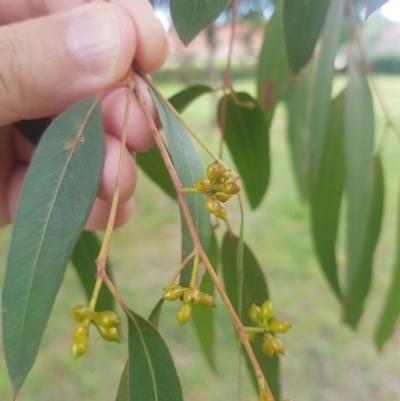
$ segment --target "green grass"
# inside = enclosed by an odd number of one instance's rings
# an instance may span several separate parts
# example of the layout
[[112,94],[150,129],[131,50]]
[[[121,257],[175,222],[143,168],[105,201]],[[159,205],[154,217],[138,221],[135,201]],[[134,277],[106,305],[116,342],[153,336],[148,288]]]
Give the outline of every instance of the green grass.
[[[390,278],[395,248],[395,228],[400,165],[400,145],[393,135],[389,135],[384,151],[384,163],[386,192],[384,224],[374,263],[374,281],[367,302],[368,309],[361,321],[358,331],[354,332],[340,322],[342,311],[319,270],[310,239],[307,207],[298,200],[284,133],[285,125],[284,110],[279,108],[271,131],[272,169],[270,188],[260,207],[252,213],[246,202],[245,233],[246,241],[254,251],[263,268],[276,308],[276,315],[293,323],[293,329],[283,336],[287,355],[282,359],[282,376],[283,396],[295,400],[314,401],[390,401],[400,399],[400,337],[398,329],[380,355],[374,347],[371,338]],[[70,357],[69,346],[74,325],[69,315],[73,306],[85,300],[74,270],[69,268],[57,301],[37,361],[20,394],[20,401],[114,400],[119,379],[126,357],[126,340],[121,345],[104,343],[95,332],[91,333],[90,349],[87,355],[75,361]],[[179,264],[180,250],[180,230],[176,205],[141,173],[136,194],[137,211],[128,225],[115,233],[111,255],[118,287],[129,306],[146,317],[161,295],[161,291]],[[182,383],[186,401],[221,401],[238,399],[238,345],[228,316],[218,300],[217,317],[217,374],[211,373],[202,355],[191,323],[179,328],[175,316],[177,303],[166,303],[161,320],[160,329],[171,349]],[[208,143],[218,145],[218,133],[212,122],[210,98],[204,97],[185,111],[184,116]],[[377,81],[391,114],[399,126],[398,101],[400,80],[393,77],[378,77]],[[0,400],[11,400],[11,390],[3,355],[0,350]],[[0,279],[3,279],[10,228],[6,228],[0,234]],[[256,400],[247,372],[243,369],[242,400]],[[177,84],[165,84],[160,87],[168,96],[180,89]],[[377,108],[377,139],[381,134],[384,121],[381,110]],[[234,229],[239,229],[235,206],[228,206]],[[234,84],[239,89],[254,91],[251,81],[241,81]],[[210,161],[202,151],[204,165]]]

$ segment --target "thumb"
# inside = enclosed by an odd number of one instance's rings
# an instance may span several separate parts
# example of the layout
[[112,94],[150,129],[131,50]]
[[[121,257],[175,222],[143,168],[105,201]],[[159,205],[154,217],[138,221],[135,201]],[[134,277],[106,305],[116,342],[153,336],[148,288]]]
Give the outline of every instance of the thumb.
[[30,119],[57,114],[73,103],[84,97],[96,94],[107,86],[123,78],[129,70],[136,48],[136,33],[133,21],[123,9],[110,3],[92,3],[69,11],[6,26],[0,27],[0,126],[24,119]]

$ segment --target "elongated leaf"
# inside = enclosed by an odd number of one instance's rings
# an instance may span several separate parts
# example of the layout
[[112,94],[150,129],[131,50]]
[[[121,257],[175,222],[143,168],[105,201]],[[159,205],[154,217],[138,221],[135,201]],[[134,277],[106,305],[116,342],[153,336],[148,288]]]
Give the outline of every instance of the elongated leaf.
[[[81,235],[75,246],[71,259],[83,286],[88,300],[90,300],[96,280],[97,267],[95,261],[100,251],[101,244],[95,233],[84,231]],[[107,310],[113,310],[115,303],[114,298],[106,286],[104,284],[99,293],[98,300],[96,304],[96,310],[100,311]],[[111,266],[107,259],[106,272],[109,278],[112,280]]]
[[308,144],[310,159],[309,163],[310,167],[310,180],[314,180],[320,167],[321,160],[321,155],[323,151],[327,137],[329,131],[326,128],[329,115],[332,85],[335,67],[334,66],[341,30],[341,24],[345,0],[336,0],[331,2],[322,32],[321,44],[320,51],[317,58],[313,79],[312,90],[310,94],[308,109],[309,110],[307,124],[310,131]]
[[399,197],[397,223],[396,254],[392,278],[390,281],[390,286],[386,296],[385,303],[374,332],[374,342],[378,349],[381,350],[383,346],[392,334],[397,320],[400,314],[400,304],[399,300],[400,288],[400,192]]
[[257,85],[259,102],[264,112],[267,127],[269,129],[276,105],[289,81],[290,73],[288,66],[286,52],[284,47],[283,28],[283,0],[278,0],[275,5],[275,12],[266,26],[262,48],[259,56],[257,70]]
[[365,230],[360,256],[352,276],[352,280],[346,294],[344,306],[344,321],[355,328],[363,311],[364,302],[369,290],[372,276],[372,267],[374,251],[378,240],[380,231],[383,211],[384,191],[384,178],[380,159],[377,155],[374,160],[373,173],[373,183],[370,195],[367,202],[368,208],[368,213],[366,217],[367,223]]
[[3,334],[5,354],[10,375],[16,395],[34,362],[38,351],[42,336],[74,246],[88,217],[97,192],[104,155],[103,130],[100,106],[95,98],[88,98],[79,102],[55,119],[44,135],[34,156],[24,184],[14,224],[3,290]]
[[136,158],[137,162],[140,167],[150,179],[156,183],[163,191],[173,199],[177,199],[175,190],[170,177],[160,153],[157,147],[153,146],[150,150],[144,153],[137,153]]
[[196,85],[185,89],[179,92],[168,99],[171,104],[172,104],[177,111],[181,112],[193,101],[197,98],[206,93],[211,93],[212,89],[208,86],[204,85]]
[[345,110],[345,150],[347,213],[347,239],[346,290],[344,304],[344,321],[355,328],[363,310],[363,303],[368,292],[371,280],[373,252],[379,235],[383,204],[383,180],[379,158],[373,163],[374,129],[374,113],[371,94],[366,76],[363,69],[359,68],[352,57],[349,64],[349,85],[346,91]]
[[[251,206],[254,209],[259,205],[268,187],[270,172],[269,139],[268,134],[268,129],[262,111],[255,100],[251,96],[246,93],[237,93],[225,96],[220,101],[218,107],[218,121],[224,128],[224,137],[238,170]],[[226,102],[225,119],[222,122],[223,102]]]
[[309,64],[305,70],[300,83],[293,80],[288,88],[285,99],[288,117],[288,124],[287,135],[291,159],[297,188],[301,199],[305,202],[308,198],[308,184],[309,171],[308,146],[309,142],[308,139],[309,135],[308,124],[308,107],[310,94],[312,89],[313,79],[313,70]]
[[353,276],[359,261],[362,257],[362,248],[368,223],[369,203],[373,182],[372,178],[373,168],[374,126],[374,114],[372,98],[367,79],[363,70],[356,65],[355,61],[351,58],[349,66],[349,84],[346,91],[345,108],[345,141],[346,175],[347,219],[347,283],[349,288],[353,280]]
[[[172,198],[176,200],[177,199],[175,190],[170,177],[157,147],[155,147],[144,153],[137,153],[136,158],[138,164],[146,174],[150,178],[166,193]],[[177,111],[183,111],[185,107],[198,97],[207,92],[211,92],[211,88],[204,85],[196,85],[188,88],[176,94],[169,99],[169,102],[174,106]]]
[[[200,306],[192,308],[192,317],[201,346],[204,355],[211,369],[215,371],[215,354],[214,350],[215,340],[214,308],[207,308]],[[217,272],[218,258],[218,244],[215,235],[212,234],[209,252],[209,259],[213,267]],[[214,284],[209,274],[205,272],[201,285],[201,291],[213,295],[214,293]]]
[[161,298],[156,305],[152,311],[150,315],[148,320],[157,327],[158,327],[162,308],[164,302],[164,298]]
[[129,401],[136,401],[140,400],[153,401],[183,401],[182,389],[179,380],[172,358],[166,345],[163,339],[154,325],[145,319],[130,310],[127,314],[128,322],[128,340],[129,360],[128,364],[129,394]]
[[[247,327],[253,325],[250,320],[247,312],[253,302],[259,306],[266,300],[270,298],[264,276],[260,267],[255,257],[252,252],[246,244],[244,243],[243,254],[243,323]],[[227,293],[236,311],[238,311],[238,294],[236,253],[238,238],[227,233],[223,239],[222,254],[221,252],[222,261],[223,277]],[[252,344],[254,352],[266,379],[276,400],[280,400],[279,367],[279,358],[275,355],[273,359],[266,357],[261,350],[260,340],[256,339]],[[247,357],[246,359],[249,370],[254,378],[254,383],[258,391],[258,385]]]
[[316,55],[308,64],[302,74],[301,82],[293,80],[285,96],[289,118],[288,136],[292,161],[294,168],[297,186],[302,199],[306,201],[309,197],[309,187],[315,180],[322,163],[321,156],[326,144],[328,132],[327,125],[331,100],[331,91],[334,72],[334,64],[340,31],[340,26],[343,14],[344,0],[340,0],[331,3],[322,34],[321,50]]
[[[151,91],[154,100],[158,111],[167,140],[168,145],[173,164],[181,183],[185,187],[194,187],[197,180],[204,176],[203,169],[189,136],[188,132],[180,122],[157,96]],[[194,224],[202,246],[204,250],[208,251],[210,242],[211,234],[210,216],[204,209],[205,196],[200,194],[187,194],[186,199]],[[181,212],[182,238],[182,258],[184,259],[193,251],[193,244],[185,218]],[[184,286],[188,286],[192,269],[191,262],[184,270],[180,277],[180,283]]]
[[366,0],[367,5],[365,17],[365,20],[367,20],[371,14],[382,6],[390,0]]
[[[124,368],[121,378],[117,394],[116,401],[129,401],[129,371],[128,367],[129,361],[127,361]],[[162,297],[156,305],[152,311],[149,317],[148,321],[154,325],[154,326],[158,327],[161,311],[164,301]]]
[[283,12],[284,30],[285,41],[289,65],[294,75],[297,76],[302,68],[305,66],[310,59],[325,19],[326,14],[328,10],[330,0],[284,0],[284,8]]
[[196,35],[202,30],[206,28],[213,23],[229,4],[232,0],[215,0],[211,1],[207,0],[170,0],[170,11],[173,23],[178,34],[182,42],[187,46]]
[[316,253],[323,271],[331,287],[339,299],[341,297],[337,272],[337,266],[335,248],[339,218],[339,213],[344,184],[345,171],[344,160],[344,92],[331,103],[330,119],[328,125],[325,146],[322,155],[318,173],[315,181],[310,184],[310,199],[311,221],[312,237]]

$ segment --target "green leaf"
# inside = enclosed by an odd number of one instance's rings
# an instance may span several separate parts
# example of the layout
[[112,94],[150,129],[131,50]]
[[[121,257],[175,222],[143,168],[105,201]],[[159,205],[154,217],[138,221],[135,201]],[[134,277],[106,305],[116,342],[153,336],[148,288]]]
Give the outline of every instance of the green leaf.
[[341,297],[337,272],[337,265],[335,248],[339,218],[340,206],[343,192],[345,175],[344,154],[344,92],[331,102],[330,118],[328,124],[325,143],[317,176],[315,180],[310,185],[310,203],[312,236],[315,249],[318,258],[322,269],[333,291],[339,298]]
[[258,59],[257,74],[257,80],[258,98],[266,120],[266,125],[269,129],[274,113],[275,107],[288,83],[291,76],[289,71],[286,53],[284,45],[283,30],[283,0],[276,1],[274,14],[266,25],[263,43]]
[[308,66],[305,71],[300,82],[292,81],[285,96],[285,100],[288,117],[288,122],[287,135],[292,165],[296,184],[301,200],[306,201],[308,198],[308,166],[308,134],[307,123],[309,97],[311,92],[313,77],[313,70]]
[[[121,378],[117,394],[116,401],[129,401],[129,389],[128,391],[129,383],[129,372],[128,367],[129,361],[127,361],[124,368]],[[164,298],[161,298],[156,305],[152,311],[149,317],[148,321],[154,325],[154,326],[158,327],[162,307],[164,302]]]
[[[165,193],[175,200],[177,199],[176,193],[170,177],[160,153],[158,149],[155,146],[145,153],[138,153],[136,156],[137,163],[150,179],[154,181]],[[169,101],[177,111],[182,111],[192,101],[203,94],[212,91],[210,87],[203,85],[197,85],[186,89],[176,94],[169,99]]]
[[170,11],[172,20],[179,37],[184,44],[188,45],[200,31],[206,28],[213,23],[229,4],[232,0],[189,0],[170,0]]
[[321,157],[327,139],[328,130],[326,129],[331,103],[331,99],[332,83],[335,69],[334,65],[341,31],[341,24],[345,0],[334,0],[330,5],[322,33],[320,51],[317,55],[317,59],[313,76],[313,83],[309,99],[308,112],[307,114],[308,118],[307,125],[310,130],[308,147],[309,151],[310,159],[309,163],[310,167],[309,175],[311,180],[315,179],[318,171],[320,169]]
[[326,145],[327,125],[331,99],[331,91],[334,72],[334,65],[340,30],[335,27],[340,26],[343,14],[344,0],[339,0],[331,3],[322,36],[321,50],[305,68],[300,81],[292,80],[285,97],[289,119],[288,134],[289,145],[298,189],[301,199],[305,200],[309,198],[308,187],[315,180],[320,168],[321,155]]
[[371,14],[382,6],[390,0],[366,0],[367,7],[366,9],[365,20],[367,20]]
[[[215,324],[214,320],[215,310],[214,308],[207,308],[200,305],[192,309],[192,317],[203,353],[210,367],[214,372],[216,368],[215,363],[215,354],[214,350],[215,338]],[[218,258],[218,244],[215,235],[212,234],[208,258],[210,262],[217,272]],[[201,287],[201,291],[214,296],[214,285],[210,275],[206,272],[202,280]]]
[[[194,187],[197,180],[205,175],[200,161],[189,137],[189,133],[181,123],[162,101],[157,96],[152,90],[151,92],[159,114],[166,137],[171,157],[173,164],[182,186],[187,187]],[[198,235],[202,246],[205,251],[208,251],[211,237],[211,229],[209,213],[205,211],[204,207],[205,195],[199,194],[187,194],[185,197]],[[182,238],[182,261],[193,251],[193,244],[186,221],[181,212]],[[192,268],[192,263],[189,263],[180,276],[180,283],[183,287],[189,285]]]
[[284,35],[289,65],[294,75],[297,76],[302,68],[307,64],[311,57],[325,19],[328,9],[330,0],[284,0],[283,20],[284,22]]
[[182,112],[187,106],[197,98],[206,93],[211,93],[212,89],[208,86],[204,85],[194,85],[179,92],[174,95],[168,99],[169,101],[174,107],[178,112]]
[[[246,326],[253,326],[249,318],[247,312],[253,302],[259,306],[266,300],[270,298],[264,276],[261,268],[252,252],[246,244],[244,244],[243,253],[243,324]],[[227,294],[233,306],[237,312],[239,305],[238,305],[237,262],[236,252],[237,248],[238,238],[227,233],[226,234],[223,241],[221,258],[222,256],[222,261],[223,277]],[[260,340],[258,339],[252,343],[253,350],[271,390],[276,400],[280,400],[279,367],[279,358],[275,355],[273,359],[266,357],[261,350]],[[247,356],[246,358],[248,367],[253,377],[256,388],[258,391],[258,385]]]
[[129,360],[128,364],[129,392],[129,401],[145,400],[148,401],[183,401],[182,389],[180,383],[172,358],[166,345],[163,339],[154,325],[132,311],[127,311],[128,325],[128,340]]
[[294,169],[297,185],[301,199],[305,200],[309,198],[309,187],[315,180],[322,163],[321,156],[326,146],[328,132],[327,127],[331,102],[331,92],[334,73],[334,63],[339,39],[340,29],[336,29],[340,26],[343,14],[344,0],[340,0],[331,3],[322,34],[320,50],[304,70],[300,81],[293,80],[285,96],[289,119],[288,136],[292,162]]
[[177,199],[176,193],[167,169],[162,158],[160,153],[157,147],[153,146],[149,151],[142,153],[136,153],[136,159],[137,163],[140,167],[150,179],[154,182],[168,195],[175,200]]
[[64,275],[67,263],[91,210],[98,188],[104,156],[104,138],[101,111],[97,98],[87,98],[74,105],[55,119],[43,136],[32,160],[23,188],[15,219],[8,257],[6,274],[3,289],[3,334],[5,355],[9,372],[16,395],[34,363],[49,316]]
[[164,298],[161,298],[157,303],[153,310],[152,311],[148,319],[149,321],[157,327],[158,327],[161,314],[162,307],[164,302]]
[[[223,97],[218,104],[218,121],[224,128],[224,137],[234,161],[237,167],[251,206],[254,210],[259,205],[268,187],[270,171],[269,143],[268,130],[262,111],[255,100],[248,93],[232,93]],[[224,102],[226,102],[225,118],[222,122],[223,116]]]
[[380,351],[393,332],[395,324],[400,314],[400,304],[399,300],[400,288],[400,192],[399,194],[398,212],[397,221],[396,255],[394,265],[392,278],[390,281],[390,285],[380,317],[375,329],[374,336],[374,343]]
[[354,267],[348,289],[345,295],[344,306],[344,321],[355,328],[363,311],[364,302],[369,290],[372,276],[372,271],[373,255],[379,236],[381,225],[383,211],[384,191],[384,180],[382,167],[379,155],[374,157],[372,180],[372,187],[369,196],[363,200],[367,205],[367,213],[365,217],[366,223],[365,230],[362,234],[362,245],[357,263]]
[[368,292],[371,280],[373,252],[378,238],[383,206],[383,179],[379,159],[374,160],[373,154],[374,142],[374,113],[371,93],[364,70],[357,65],[352,57],[349,64],[349,84],[346,90],[345,109],[345,151],[347,212],[346,216],[347,228],[347,245],[346,288],[344,306],[344,321],[355,328],[362,313],[364,299]]
[[[83,231],[76,245],[71,257],[72,262],[83,286],[88,300],[90,300],[95,285],[97,268],[95,261],[100,251],[101,244],[98,238],[94,232]],[[103,285],[100,291],[96,307],[96,311],[114,310],[115,301],[107,286]],[[107,259],[106,272],[109,278],[112,280],[111,266]]]
[[374,114],[372,98],[367,79],[363,70],[356,65],[354,60],[350,58],[349,71],[349,84],[346,91],[345,108],[345,141],[346,175],[347,219],[347,287],[349,288],[353,280],[353,275],[362,256],[365,237],[368,223],[369,203],[373,182],[372,178],[373,168],[374,126]]

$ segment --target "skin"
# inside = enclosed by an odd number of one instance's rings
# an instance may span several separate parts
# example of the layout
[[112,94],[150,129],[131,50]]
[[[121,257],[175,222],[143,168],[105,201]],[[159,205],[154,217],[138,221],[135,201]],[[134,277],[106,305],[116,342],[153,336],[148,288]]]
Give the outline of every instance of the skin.
[[[161,68],[167,57],[168,47],[165,33],[161,24],[155,17],[148,0],[115,0],[105,3],[97,1],[73,0],[0,0],[0,52],[2,56],[0,60],[0,227],[12,223],[24,179],[35,148],[12,124],[17,121],[57,115],[82,98],[96,94],[122,80],[128,73],[134,58],[146,73],[151,73]],[[89,230],[105,229],[113,193],[120,148],[120,139],[126,94],[125,89],[120,89],[106,96],[102,102],[105,129],[106,155],[99,191],[91,214],[86,226]],[[123,170],[120,201],[116,221],[116,227],[123,225],[129,218],[133,210],[133,195],[137,178],[136,168],[131,153],[146,151],[153,145],[152,135],[144,115],[136,99],[132,99],[128,124],[126,152]],[[104,30],[107,38],[112,31],[117,39],[117,45],[109,47],[107,55],[100,49],[96,57],[84,57],[77,51],[71,35],[73,27],[87,25],[79,22],[92,21],[94,15],[103,17],[98,21],[109,21]],[[147,103],[156,122],[157,116],[153,101],[149,97]]]

